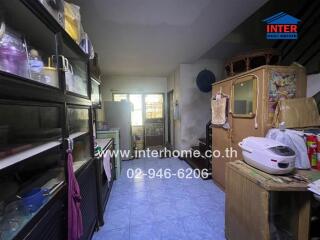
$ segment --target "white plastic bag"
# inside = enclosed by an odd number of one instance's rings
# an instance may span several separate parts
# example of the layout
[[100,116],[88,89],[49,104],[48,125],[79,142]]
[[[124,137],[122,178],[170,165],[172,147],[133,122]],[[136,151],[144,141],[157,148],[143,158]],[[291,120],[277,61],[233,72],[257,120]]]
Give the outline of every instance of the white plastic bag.
[[304,134],[302,131],[298,131],[287,129],[282,131],[279,129],[270,129],[267,134],[266,137],[280,142],[286,145],[292,149],[296,153],[296,157],[295,166],[298,169],[309,169],[311,168],[310,163],[308,156],[306,144],[304,140]]

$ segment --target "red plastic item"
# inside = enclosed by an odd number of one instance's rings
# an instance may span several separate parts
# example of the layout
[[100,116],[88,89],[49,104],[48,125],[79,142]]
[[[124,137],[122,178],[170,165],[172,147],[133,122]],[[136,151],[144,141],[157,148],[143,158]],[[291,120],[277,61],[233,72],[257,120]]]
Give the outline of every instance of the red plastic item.
[[308,155],[310,162],[312,168],[318,169],[318,160],[317,151],[318,145],[317,136],[315,135],[307,135],[306,139],[308,150]]
[[320,135],[317,135],[317,142],[318,140],[317,147],[317,160],[318,160],[317,164],[317,168],[320,172]]

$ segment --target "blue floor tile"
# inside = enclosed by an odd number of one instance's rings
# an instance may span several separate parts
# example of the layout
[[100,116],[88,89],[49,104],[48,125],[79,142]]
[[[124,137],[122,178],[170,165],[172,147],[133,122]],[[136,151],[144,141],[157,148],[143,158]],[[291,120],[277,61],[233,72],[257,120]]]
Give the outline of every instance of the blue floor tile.
[[129,240],[130,238],[130,228],[128,227],[126,228],[117,229],[111,230],[107,230],[103,228],[99,231],[93,236],[93,240]]
[[158,226],[160,233],[161,231],[161,236],[163,240],[178,240],[187,239],[187,235],[184,229],[181,219],[171,219],[159,223]]
[[107,206],[107,210],[112,211],[121,209],[130,208],[131,206],[131,202],[127,200],[129,200],[131,196],[131,194],[127,194],[115,195],[114,194],[110,196],[109,199]]
[[154,216],[154,220],[157,221],[165,221],[176,218],[178,215],[177,209],[175,203],[169,200],[161,203],[152,204]]
[[168,191],[164,190],[154,190],[149,192],[149,197],[153,203],[159,203],[166,202],[171,200],[170,194],[168,194]]
[[147,223],[144,225],[134,226],[130,228],[130,240],[161,240],[161,233],[159,229],[159,226],[155,223]]
[[146,181],[147,188],[149,191],[158,190],[166,190],[167,187],[164,181],[159,179],[150,180],[152,179]]
[[106,213],[104,215],[104,220],[105,224],[103,227],[103,228],[108,230],[124,228],[129,226],[130,224],[130,208],[123,208],[125,209],[111,210],[107,209]]
[[214,239],[217,240],[213,237],[217,234],[215,234],[215,230],[211,227],[210,226],[202,216],[198,215],[194,215],[183,219],[182,222],[183,222],[183,226],[187,235],[188,239],[193,240],[210,240]]
[[181,217],[185,217],[192,216],[195,214],[199,214],[199,209],[196,203],[196,200],[187,199],[183,199],[177,202],[176,201],[176,206],[177,216]]
[[150,178],[147,176],[141,176],[133,178],[127,178],[127,169],[140,169],[146,174],[150,168],[155,170],[169,168],[173,173],[181,169],[186,169],[190,167],[183,161],[173,158],[168,159],[146,158],[142,158],[137,160],[123,162],[123,167],[121,175],[114,183],[104,216],[105,224],[93,237],[94,240],[115,240],[119,239],[128,240],[192,240],[205,240],[207,239],[224,240],[224,223],[225,219],[224,215],[225,199],[224,193],[210,180],[205,181],[201,179],[194,178],[190,179],[181,179],[175,176],[169,179]]
[[141,203],[141,205],[136,207],[133,207],[131,210],[130,221],[131,219],[130,224],[131,226],[142,225],[148,224],[156,221],[155,220],[154,210],[151,204],[145,204]]
[[143,205],[147,205],[151,203],[150,197],[148,192],[135,192],[131,194],[130,195],[127,200],[131,202],[131,208],[139,207],[139,206]]

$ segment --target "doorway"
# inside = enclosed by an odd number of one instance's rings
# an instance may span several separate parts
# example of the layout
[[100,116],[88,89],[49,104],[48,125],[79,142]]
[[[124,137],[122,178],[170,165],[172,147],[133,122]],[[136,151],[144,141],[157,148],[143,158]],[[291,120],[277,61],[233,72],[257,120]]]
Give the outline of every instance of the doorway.
[[164,146],[164,98],[163,94],[147,94],[144,96],[145,110],[145,147],[148,148],[160,148]]
[[131,117],[132,136],[134,148],[138,150],[149,148],[154,148],[163,147],[164,143],[164,118],[164,95],[160,93],[141,94],[139,93],[113,93],[113,101],[128,101],[132,104]]

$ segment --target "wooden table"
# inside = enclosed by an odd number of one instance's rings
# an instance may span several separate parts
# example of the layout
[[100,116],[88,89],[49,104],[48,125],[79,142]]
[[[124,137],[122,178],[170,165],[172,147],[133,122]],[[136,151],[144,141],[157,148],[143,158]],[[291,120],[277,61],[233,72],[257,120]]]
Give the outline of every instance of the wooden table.
[[285,177],[270,175],[254,168],[241,161],[227,163],[226,174],[226,238],[229,240],[264,240],[273,239],[277,233],[280,239],[285,239],[284,235],[290,235],[292,239],[305,240],[309,239],[311,199],[312,195],[307,189],[308,183],[315,180],[320,179],[320,173],[317,171],[297,171],[296,174],[300,176],[302,180],[296,180],[293,175]]

